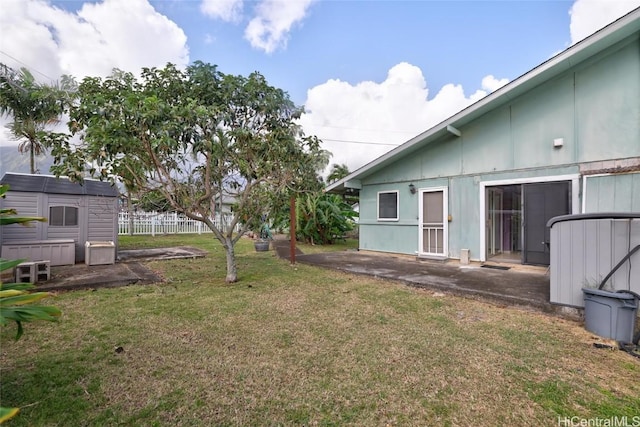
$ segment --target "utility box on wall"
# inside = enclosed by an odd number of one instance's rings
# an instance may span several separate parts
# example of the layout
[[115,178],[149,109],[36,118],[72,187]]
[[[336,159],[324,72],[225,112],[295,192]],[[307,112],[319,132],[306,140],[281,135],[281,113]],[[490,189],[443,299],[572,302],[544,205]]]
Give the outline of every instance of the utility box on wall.
[[115,263],[115,254],[116,250],[114,241],[101,241],[93,242],[87,241],[85,244],[85,265],[106,265]]

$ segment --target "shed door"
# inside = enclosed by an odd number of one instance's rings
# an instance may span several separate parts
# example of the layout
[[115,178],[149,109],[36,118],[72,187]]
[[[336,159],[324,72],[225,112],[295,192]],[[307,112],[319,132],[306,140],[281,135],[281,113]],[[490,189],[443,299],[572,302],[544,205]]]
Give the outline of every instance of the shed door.
[[533,183],[523,185],[523,194],[524,204],[523,208],[524,226],[524,264],[550,265],[550,253],[549,249],[550,239],[550,231],[546,225],[548,220],[556,216],[571,214],[570,195],[571,182]]
[[440,189],[421,190],[420,223],[420,233],[419,238],[420,254],[442,257],[447,255],[447,219],[448,215],[447,208],[447,192],[445,187]]

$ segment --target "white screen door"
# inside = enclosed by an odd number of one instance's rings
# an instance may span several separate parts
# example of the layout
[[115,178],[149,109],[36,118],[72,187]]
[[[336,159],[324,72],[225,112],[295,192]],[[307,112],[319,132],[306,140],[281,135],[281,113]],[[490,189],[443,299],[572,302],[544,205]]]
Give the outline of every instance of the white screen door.
[[424,255],[443,257],[447,255],[447,188],[431,189],[421,190],[420,216],[419,220],[420,226],[419,245],[420,247],[419,254]]

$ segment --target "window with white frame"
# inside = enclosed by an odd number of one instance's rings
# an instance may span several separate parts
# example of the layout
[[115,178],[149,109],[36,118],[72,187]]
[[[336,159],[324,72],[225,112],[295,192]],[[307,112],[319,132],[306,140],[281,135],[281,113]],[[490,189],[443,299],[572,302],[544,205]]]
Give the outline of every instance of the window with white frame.
[[378,192],[377,203],[378,201],[378,221],[397,221],[399,217],[398,213],[399,199],[399,191],[386,191],[384,192]]
[[49,209],[49,226],[78,226],[78,208],[69,206],[51,206]]

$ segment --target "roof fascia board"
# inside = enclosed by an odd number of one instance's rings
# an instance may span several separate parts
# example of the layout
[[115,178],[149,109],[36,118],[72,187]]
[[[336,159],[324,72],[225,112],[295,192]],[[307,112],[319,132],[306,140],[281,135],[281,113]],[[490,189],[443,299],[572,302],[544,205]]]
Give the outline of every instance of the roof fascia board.
[[360,180],[354,179],[355,180],[350,180],[345,182],[344,184],[344,188],[351,189],[362,189],[362,184]]

